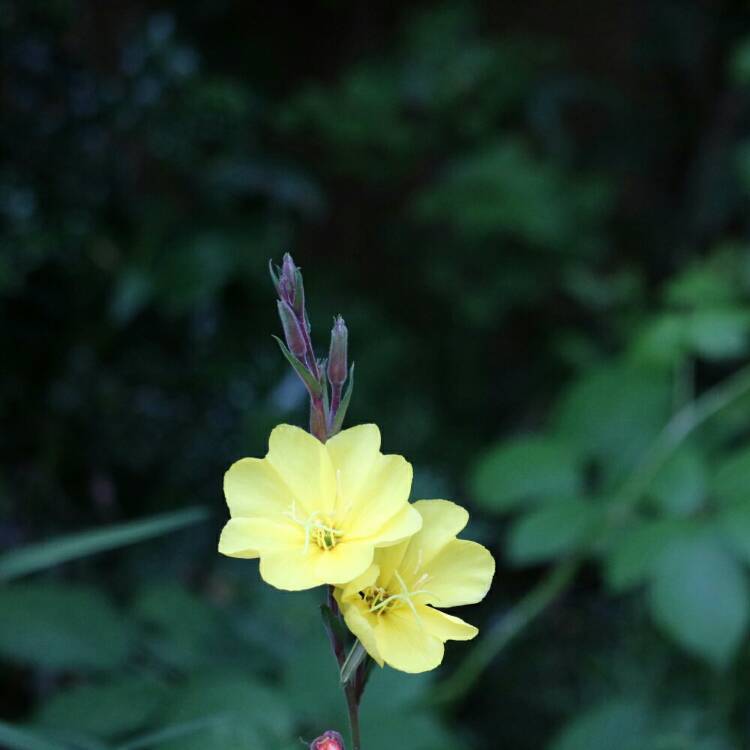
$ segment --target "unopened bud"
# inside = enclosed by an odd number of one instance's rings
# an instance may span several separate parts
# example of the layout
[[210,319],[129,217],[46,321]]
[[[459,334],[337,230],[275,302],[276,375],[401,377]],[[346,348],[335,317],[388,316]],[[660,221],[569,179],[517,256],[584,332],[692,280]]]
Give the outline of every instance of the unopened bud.
[[343,739],[340,733],[330,730],[311,742],[310,746],[310,750],[345,750]]
[[277,304],[279,314],[288,348],[297,358],[301,359],[305,356],[307,349],[305,338],[301,326],[288,302],[280,299]]
[[281,299],[293,307],[295,294],[297,275],[297,269],[290,254],[285,252],[279,277],[278,292]]
[[347,353],[348,331],[342,316],[337,316],[334,320],[334,324],[331,333],[331,339],[327,370],[329,382],[333,385],[341,385],[346,381],[348,370]]

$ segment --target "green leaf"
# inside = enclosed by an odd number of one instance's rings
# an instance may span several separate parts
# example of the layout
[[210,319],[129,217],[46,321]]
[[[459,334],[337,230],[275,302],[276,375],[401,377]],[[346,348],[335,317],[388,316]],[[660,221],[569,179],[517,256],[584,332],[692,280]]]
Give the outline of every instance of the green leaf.
[[728,504],[745,501],[750,503],[750,447],[746,446],[734,452],[723,460],[716,469],[711,488],[714,495],[722,502]]
[[684,449],[675,454],[660,470],[651,482],[650,492],[656,501],[659,508],[663,513],[674,516],[686,516],[694,513],[701,508],[706,495],[708,479],[706,468],[701,455],[694,450]]
[[717,518],[719,531],[738,555],[743,558],[746,563],[750,564],[750,501],[746,500],[740,504],[721,510]]
[[708,359],[722,359],[741,356],[747,350],[748,334],[750,327],[750,314],[744,309],[729,309],[727,310],[705,310],[697,311],[690,317],[687,334],[690,343],[697,353]]
[[343,395],[338,409],[334,419],[331,434],[336,434],[341,430],[349,405],[353,391],[354,379],[354,363],[352,363],[349,371],[349,375],[345,391]]
[[340,680],[343,685],[348,683],[358,668],[367,657],[367,652],[360,641],[356,640],[346,657],[340,671]]
[[573,453],[566,445],[555,439],[538,436],[528,436],[506,441],[491,449],[479,461],[472,475],[472,489],[479,503],[488,509],[501,511],[519,504],[528,499],[551,497],[565,497],[579,492],[582,480]]
[[261,747],[273,747],[275,743],[292,739],[292,718],[284,696],[265,686],[253,681],[250,675],[205,674],[195,677],[174,695],[171,709],[167,711],[167,721],[172,722],[224,716],[226,720],[208,726],[176,741],[159,742],[155,746],[163,750],[255,750]]
[[227,717],[224,713],[195,720],[176,723],[136,737],[116,747],[115,750],[141,750],[145,748],[150,748],[206,730],[214,729],[220,726],[225,726],[227,722]]
[[55,538],[46,542],[26,546],[6,553],[0,557],[0,581],[10,580],[82,557],[140,542],[184,528],[206,520],[209,516],[205,508],[192,508],[172,513],[168,513],[141,520],[118,524]]
[[44,702],[35,716],[35,723],[56,730],[68,730],[104,738],[108,738],[136,730],[145,725],[164,699],[165,687],[152,678],[137,676],[124,676],[114,681],[77,685],[60,691]]
[[737,562],[725,549],[716,535],[703,533],[670,542],[655,565],[649,593],[650,608],[655,621],[678,643],[691,652],[705,659],[717,667],[724,667],[734,655],[745,633],[748,622],[748,586],[742,570]]
[[129,625],[100,592],[94,589],[68,584],[62,586],[49,583],[13,584],[0,590],[0,655],[9,661],[56,669],[94,670],[114,668],[126,663],[132,644],[132,633]]
[[19,728],[0,721],[0,746],[9,750],[72,750],[71,746],[63,744],[52,742],[24,728]]
[[654,747],[649,741],[652,736],[652,720],[647,707],[640,703],[621,700],[607,703],[588,711],[577,717],[565,727],[550,745],[548,750],[646,750]]
[[684,522],[675,519],[640,522],[636,527],[621,533],[613,535],[614,543],[607,552],[605,562],[605,577],[610,588],[617,593],[647,581],[664,549],[670,542],[686,534],[688,528]]
[[203,599],[174,583],[157,582],[148,584],[138,591],[132,606],[132,611],[136,619],[146,624],[149,635],[149,645],[160,661],[178,669],[187,669],[211,663],[219,656],[216,641],[219,625],[216,611]]
[[600,460],[608,473],[617,475],[633,466],[656,437],[669,417],[671,394],[669,379],[661,374],[620,365],[603,367],[585,375],[572,385],[561,401],[555,420],[561,438],[568,441],[577,451]]
[[575,500],[568,500],[535,510],[525,515],[512,526],[508,542],[508,557],[516,564],[532,564],[554,559],[575,550],[589,539],[591,533],[600,517],[600,510],[587,502]]
[[284,356],[308,389],[310,393],[319,397],[322,393],[323,386],[313,375],[301,361],[291,352],[283,341],[278,337],[274,335],[273,337],[277,342]]

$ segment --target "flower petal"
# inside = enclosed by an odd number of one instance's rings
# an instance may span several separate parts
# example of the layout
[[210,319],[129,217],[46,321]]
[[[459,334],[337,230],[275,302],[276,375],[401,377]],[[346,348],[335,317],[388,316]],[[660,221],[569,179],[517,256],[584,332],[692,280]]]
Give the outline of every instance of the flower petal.
[[329,456],[323,444],[314,437],[300,428],[288,425],[278,425],[271,433],[269,440],[269,450],[266,458],[289,489],[294,497],[310,515],[315,512],[331,513],[335,508],[336,490],[335,477]]
[[459,618],[442,612],[431,607],[419,604],[416,609],[422,623],[427,631],[444,642],[448,640],[472,640],[478,633],[478,629]]
[[360,601],[359,592],[364,589],[375,584],[379,574],[379,567],[373,564],[362,574],[334,592],[338,601],[342,602],[351,601]]
[[363,612],[357,604],[351,604],[344,607],[343,612],[345,622],[350,631],[357,637],[371,657],[382,667],[384,663],[381,655],[378,649],[373,624],[376,620],[376,618]]
[[410,673],[418,673],[433,669],[441,663],[444,655],[443,643],[416,620],[412,612],[406,608],[399,608],[381,616],[375,628],[375,636],[377,649],[384,661],[394,668]]
[[258,515],[268,517],[279,517],[289,510],[293,501],[293,495],[267,460],[254,458],[243,458],[233,464],[225,474],[224,481],[224,492],[232,517],[250,517]]
[[271,553],[303,548],[304,542],[304,534],[301,529],[287,522],[279,522],[263,518],[232,518],[227,523],[222,531],[219,543],[219,552],[228,556],[248,558],[253,558],[267,552]]
[[325,446],[332,462],[338,485],[339,496],[345,504],[359,495],[368,480],[369,475],[379,455],[381,439],[380,432],[377,426],[373,424],[363,424],[344,430],[328,440]]
[[411,538],[410,543],[399,568],[404,579],[409,585],[420,576],[422,571],[429,570],[429,563],[465,526],[468,521],[469,515],[465,509],[455,503],[445,500],[419,500],[414,505],[422,517],[423,521],[421,530]]
[[442,608],[476,603],[485,597],[488,591],[495,571],[495,562],[490,552],[482,545],[472,541],[455,539],[444,546],[437,556],[432,559],[426,567],[429,578],[424,587],[430,591],[428,602]]
[[373,561],[374,549],[371,543],[343,542],[328,550],[321,550],[317,547],[314,559],[314,565],[317,576],[322,583],[334,585],[343,585],[362,575],[371,565]]
[[318,577],[314,564],[311,560],[318,554],[323,554],[316,546],[304,554],[303,549],[262,555],[260,562],[260,574],[263,580],[270,585],[282,590],[293,591],[305,590],[319,586],[323,583]]
[[411,537],[421,529],[422,525],[422,517],[412,504],[408,504],[385,524],[370,540],[379,547],[396,544]]
[[411,465],[400,455],[379,455],[373,465],[365,484],[357,495],[351,498],[343,498],[344,504],[347,514],[346,518],[347,534],[354,538],[366,538],[372,536],[403,508],[408,501],[413,474]]

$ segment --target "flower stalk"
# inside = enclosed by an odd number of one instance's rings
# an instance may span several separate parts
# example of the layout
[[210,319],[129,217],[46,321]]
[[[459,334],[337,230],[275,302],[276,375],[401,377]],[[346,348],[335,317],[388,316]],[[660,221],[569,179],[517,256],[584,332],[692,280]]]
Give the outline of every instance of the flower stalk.
[[269,262],[269,269],[278,297],[277,306],[285,341],[276,338],[283,353],[307,389],[310,400],[310,432],[322,442],[340,431],[350,400],[353,383],[353,367],[348,369],[347,353],[348,345],[348,332],[344,320],[340,315],[335,318],[331,336],[328,360],[318,361],[311,339],[311,328],[306,308],[304,286],[301,270],[295,264],[290,254],[286,252],[280,268]]
[[[280,268],[269,262],[270,274],[278,296],[277,306],[285,341],[276,338],[284,355],[305,386],[310,400],[309,432],[323,443],[340,431],[347,411],[353,388],[353,365],[348,365],[348,332],[344,319],[339,315],[335,317],[331,331],[328,360],[319,361],[314,351],[301,271],[295,264],[290,254],[286,252]],[[359,707],[371,666],[371,660],[355,638],[353,645],[333,594],[334,586],[326,586],[326,602],[321,607],[325,628],[342,676],[342,685],[347,705],[351,735],[351,750],[361,750],[361,734],[359,720]],[[343,740],[338,732],[328,731],[311,743],[310,750],[344,750]],[[357,657],[347,662],[347,654]]]

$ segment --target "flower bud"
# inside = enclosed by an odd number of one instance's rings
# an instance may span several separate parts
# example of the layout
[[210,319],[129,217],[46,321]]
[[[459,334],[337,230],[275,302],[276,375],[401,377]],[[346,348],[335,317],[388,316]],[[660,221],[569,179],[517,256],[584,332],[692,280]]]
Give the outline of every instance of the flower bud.
[[277,305],[279,314],[288,348],[297,358],[301,359],[305,356],[307,349],[305,338],[301,326],[288,302],[279,299]]
[[332,329],[327,371],[329,382],[333,385],[341,385],[346,381],[348,370],[347,353],[348,331],[342,316],[337,316],[334,320],[334,324]]
[[340,733],[330,730],[311,742],[310,746],[310,750],[345,750],[343,739]]
[[278,290],[280,299],[288,303],[290,307],[294,308],[296,288],[297,284],[297,269],[290,254],[286,252],[283,258],[279,279]]

